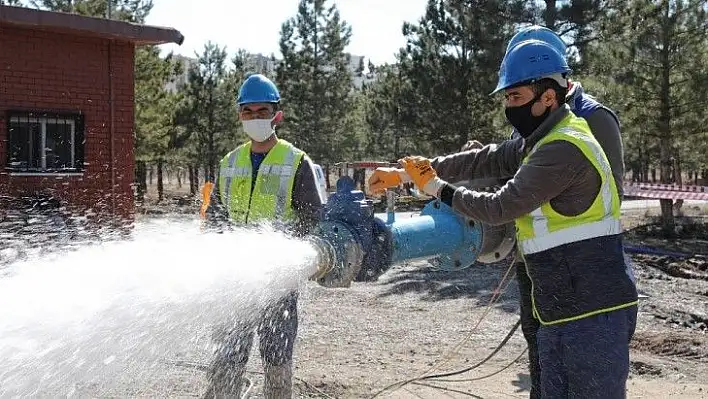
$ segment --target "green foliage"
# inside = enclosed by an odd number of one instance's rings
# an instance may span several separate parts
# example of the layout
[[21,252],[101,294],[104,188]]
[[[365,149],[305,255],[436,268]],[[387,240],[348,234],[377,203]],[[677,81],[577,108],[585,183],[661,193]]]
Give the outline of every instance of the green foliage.
[[[71,12],[83,15],[106,17],[108,14],[108,1],[104,0],[29,0],[30,6],[53,11]],[[146,18],[153,6],[153,0],[112,0],[111,18],[121,20],[140,23],[144,22]]]
[[417,150],[429,153],[447,152],[457,150],[470,138],[488,142],[498,137],[500,133],[494,122],[500,106],[499,100],[489,95],[497,83],[497,72],[506,47],[506,43],[513,33],[514,25],[512,21],[520,19],[523,13],[523,2],[468,0],[429,0],[426,12],[417,25],[408,23],[403,25],[403,33],[408,43],[399,55],[401,75],[406,89],[398,98],[404,97],[414,102],[415,116],[408,125],[409,136],[415,137]]
[[136,50],[135,83],[135,134],[136,158],[143,161],[147,161],[156,158],[164,158],[167,154],[170,130],[173,125],[174,113],[174,107],[178,97],[164,90],[165,85],[169,82],[175,72],[170,55],[165,59],[160,58],[158,47],[147,47]]
[[666,182],[673,180],[672,165],[676,159],[689,160],[687,166],[699,171],[702,156],[706,151],[706,125],[708,117],[704,112],[697,112],[695,106],[706,102],[708,79],[708,70],[704,69],[708,57],[708,24],[705,1],[694,0],[670,2],[656,2],[644,0],[623,1],[623,11],[613,13],[605,33],[606,39],[592,50],[594,57],[602,62],[603,67],[595,68],[594,73],[617,78],[612,86],[622,90],[623,99],[616,104],[622,114],[629,163],[637,169],[659,168],[661,177]]
[[353,130],[353,121],[349,114],[354,104],[352,93],[353,89],[352,78],[347,68],[350,57],[344,51],[350,40],[351,30],[347,23],[342,21],[335,4],[326,7],[326,0],[300,0],[297,15],[284,23],[281,29],[280,48],[283,58],[277,69],[277,83],[281,93],[286,121],[282,136],[302,148],[317,162],[332,163],[351,157],[357,132]]
[[236,112],[234,93],[235,79],[236,75],[228,71],[226,63],[227,55],[225,50],[217,45],[210,42],[205,45],[203,52],[189,70],[189,79],[187,84],[181,91],[183,99],[178,110],[177,123],[184,129],[179,138],[175,140],[175,147],[187,152],[188,156],[192,158],[195,163],[199,161],[203,162],[207,177],[213,179],[219,159],[236,146],[235,116]]
[[[258,58],[239,49],[230,57],[223,48],[209,42],[189,70],[188,82],[174,94],[164,87],[180,73],[175,56],[160,57],[157,47],[140,47],[136,52],[136,154],[139,161],[199,165],[211,176],[219,159],[247,137],[241,132],[234,101],[240,84],[249,73],[264,73],[276,82],[281,92],[285,121],[277,133],[309,153],[316,162],[326,165],[347,160],[393,160],[408,154],[435,155],[456,151],[470,138],[487,143],[507,138],[509,131],[499,98],[487,95],[496,85],[498,69],[509,38],[519,26],[534,22],[554,28],[568,44],[574,79],[582,83],[586,91],[617,112],[621,120],[627,171],[643,181],[649,179],[655,169],[663,181],[678,181],[682,172],[708,174],[708,113],[702,112],[708,96],[708,25],[706,0],[588,0],[531,2],[520,0],[429,0],[425,11],[418,21],[401,25],[403,43],[394,65],[375,65],[363,58],[352,66],[347,50],[352,34],[350,26],[342,19],[333,0],[300,0],[297,13],[282,24],[279,43],[282,59],[276,62],[275,55]],[[27,0],[30,6],[97,16],[106,16],[106,0]],[[153,0],[113,0],[112,18],[141,23],[152,7]],[[367,80],[361,89],[354,88],[353,78]],[[277,65],[275,71],[262,62],[268,59]],[[0,4],[21,4],[16,0],[0,0]]]
[[416,118],[415,111],[417,104],[413,95],[413,90],[409,80],[405,79],[400,72],[400,68],[394,65],[384,65],[375,68],[376,81],[364,88],[365,104],[365,120],[368,126],[369,130],[365,146],[366,152],[371,159],[382,158],[388,160],[398,159],[407,153],[416,152],[415,142],[412,137],[413,127],[412,121]]

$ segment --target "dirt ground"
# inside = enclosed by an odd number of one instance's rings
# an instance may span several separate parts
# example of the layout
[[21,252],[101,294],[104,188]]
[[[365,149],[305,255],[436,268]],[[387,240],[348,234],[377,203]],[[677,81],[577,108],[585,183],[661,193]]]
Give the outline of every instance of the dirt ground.
[[[302,398],[370,398],[390,384],[428,374],[461,369],[481,361],[496,348],[518,319],[518,289],[512,275],[493,306],[488,304],[507,269],[508,262],[493,265],[479,265],[461,272],[449,273],[436,272],[423,263],[400,265],[393,268],[375,282],[355,283],[348,289],[328,289],[310,283],[302,295],[300,310],[300,327],[295,356],[295,395]],[[703,232],[689,232],[675,242],[652,238],[652,230],[644,226],[655,211],[641,210],[624,215],[628,243],[695,254],[684,259],[663,255],[632,254],[641,297],[637,330],[632,343],[630,379],[628,385],[628,398],[708,398],[708,234],[704,218],[692,218],[694,225],[702,226]],[[413,383],[382,393],[380,397],[401,398],[473,397],[480,398],[528,398],[529,382],[524,340],[519,329],[497,355],[473,371],[449,378],[461,381]],[[170,360],[162,382],[133,392],[161,392],[160,396],[199,397],[205,389],[204,366],[208,357],[205,353],[185,353],[181,358]],[[261,397],[261,369],[255,347],[252,353],[249,376],[254,385],[251,397]],[[693,216],[705,210],[693,209]]]
[[[391,384],[429,374],[463,369],[481,361],[497,347],[518,320],[518,288],[512,274],[501,284],[509,262],[492,265],[478,265],[460,272],[437,272],[421,262],[395,266],[375,282],[355,283],[348,289],[328,289],[311,282],[301,294],[299,331],[295,352],[295,398],[371,398]],[[640,210],[627,213],[624,219],[629,244],[691,254],[685,258],[663,254],[632,254],[641,299],[637,330],[632,343],[630,379],[628,385],[628,398],[708,398],[708,233],[706,220],[699,217],[706,209],[687,209],[691,223],[685,223],[680,238],[671,242],[657,238],[647,223],[657,210]],[[528,397],[529,381],[523,336],[519,328],[504,347],[487,362],[471,371],[442,381],[415,382],[385,392],[376,397],[396,398],[521,398]],[[205,367],[210,356],[203,346],[196,348],[186,343],[173,358],[162,359],[159,375],[126,378],[106,386],[77,386],[76,397],[200,397],[206,389]],[[140,217],[170,213],[195,214],[198,208],[195,202],[187,197],[171,195],[159,205],[152,201],[139,208]],[[256,345],[252,351],[248,377],[253,383],[250,397],[261,398],[261,367]],[[499,286],[500,294],[494,303],[489,304]]]

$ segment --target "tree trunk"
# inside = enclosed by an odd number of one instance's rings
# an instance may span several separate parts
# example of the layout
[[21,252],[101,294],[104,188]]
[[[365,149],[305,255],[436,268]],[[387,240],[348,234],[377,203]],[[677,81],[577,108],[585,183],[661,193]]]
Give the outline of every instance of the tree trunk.
[[330,169],[329,165],[325,165],[325,169],[324,167],[325,173],[326,187],[329,192],[330,188]]
[[194,169],[192,165],[188,165],[188,177],[190,190],[190,194],[193,195],[197,192],[196,191],[195,187],[196,187],[194,179],[195,175]]
[[153,185],[153,167],[151,164],[149,167],[149,184],[152,185]]
[[176,176],[178,188],[182,189],[182,168],[180,167],[177,169]]
[[399,159],[400,151],[400,136],[396,131],[394,134],[394,158]]
[[163,178],[163,174],[164,164],[162,159],[158,159],[157,164],[157,184],[158,198],[158,202],[162,200],[164,195]]
[[214,91],[210,89],[209,96],[207,123],[208,135],[208,148],[206,174],[205,181],[214,181],[215,175],[215,165],[216,161],[215,146],[215,112],[216,112],[213,95],[214,95]]
[[642,170],[642,182],[649,182],[649,165],[648,161],[646,161],[643,163]]
[[194,184],[194,190],[191,195],[196,195],[199,191],[199,181],[200,183],[199,174],[199,168],[198,164],[193,166],[194,178],[193,176]]
[[[662,185],[671,183],[672,155],[671,105],[671,83],[670,79],[671,67],[670,53],[671,45],[671,26],[669,26],[669,7],[665,6],[665,17],[662,26],[662,36],[663,42],[660,54],[661,74],[658,127],[660,139],[659,147],[660,153],[659,159],[660,163],[660,177]],[[662,229],[665,236],[670,237],[674,235],[675,231],[675,223],[673,211],[673,201],[670,199],[660,199]]]
[[142,202],[144,201],[144,198],[147,191],[147,167],[145,161],[136,161],[136,172],[137,194],[137,201]]
[[545,9],[543,15],[545,26],[552,30],[555,30],[555,25],[557,18],[556,0],[545,0]]

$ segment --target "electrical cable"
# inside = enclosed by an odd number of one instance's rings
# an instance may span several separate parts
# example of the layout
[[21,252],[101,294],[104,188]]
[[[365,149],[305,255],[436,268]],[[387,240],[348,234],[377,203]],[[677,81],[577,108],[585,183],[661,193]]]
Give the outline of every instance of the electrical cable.
[[[426,371],[417,377],[397,382],[389,385],[376,392],[370,399],[373,399],[386,392],[391,390],[395,391],[411,383],[424,380],[427,374],[449,361],[466,342],[470,340],[472,336],[489,313],[498,299],[508,286],[508,283],[504,284],[513,269],[517,259],[516,258],[516,253],[504,275],[495,289],[491,298],[486,307],[484,312],[480,317],[469,333],[457,343],[453,349],[436,364],[432,366]],[[478,367],[489,359],[485,359],[484,361],[473,367]],[[511,329],[515,331],[520,322]]]
[[436,382],[470,382],[482,380],[493,376],[505,370],[510,367],[524,356],[528,349],[527,346],[517,357],[502,368],[492,373],[483,376],[471,378],[463,379],[443,379],[433,380]]
[[519,319],[514,325],[509,332],[496,348],[486,357],[480,361],[476,364],[459,370],[450,372],[431,375],[426,376],[421,378],[421,380],[436,379],[462,374],[477,368],[485,363],[497,354],[506,344],[514,334],[522,322]]

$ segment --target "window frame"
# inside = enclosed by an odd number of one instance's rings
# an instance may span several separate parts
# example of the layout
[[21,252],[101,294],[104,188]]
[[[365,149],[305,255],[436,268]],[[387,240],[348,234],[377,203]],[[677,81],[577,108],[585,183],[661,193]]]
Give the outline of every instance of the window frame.
[[[13,176],[30,175],[82,175],[85,169],[85,151],[84,114],[80,112],[46,111],[20,110],[7,110],[5,117],[7,150],[5,168]],[[12,166],[11,135],[11,123],[39,124],[40,128],[41,146],[40,167],[18,167]],[[47,168],[47,152],[46,148],[47,136],[47,125],[53,122],[70,125],[70,159],[72,167],[66,168]]]

